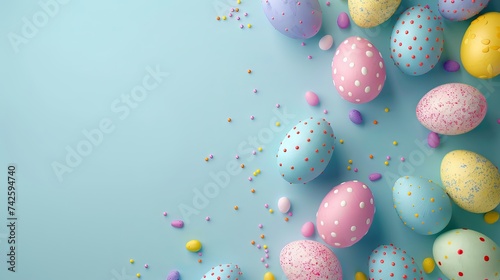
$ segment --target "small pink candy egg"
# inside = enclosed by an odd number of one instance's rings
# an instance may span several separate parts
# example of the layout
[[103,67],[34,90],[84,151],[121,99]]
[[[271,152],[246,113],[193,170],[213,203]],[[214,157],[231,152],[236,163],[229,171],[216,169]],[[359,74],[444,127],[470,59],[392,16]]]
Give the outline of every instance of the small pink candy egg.
[[302,226],[301,231],[302,235],[305,237],[310,237],[314,234],[315,230],[314,224],[311,222],[307,222]]
[[315,93],[311,91],[307,91],[305,95],[305,98],[308,104],[312,106],[315,106],[319,104],[319,98],[316,93]]

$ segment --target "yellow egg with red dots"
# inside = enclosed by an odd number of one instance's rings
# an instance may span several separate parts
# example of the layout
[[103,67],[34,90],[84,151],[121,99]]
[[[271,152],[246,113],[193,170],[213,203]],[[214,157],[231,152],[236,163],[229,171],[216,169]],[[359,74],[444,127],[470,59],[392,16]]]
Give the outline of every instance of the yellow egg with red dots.
[[468,73],[476,78],[487,79],[492,78],[500,74],[500,54],[499,50],[500,46],[500,28],[500,12],[490,12],[481,15],[471,22],[463,37],[460,51],[460,55],[463,66]]
[[500,279],[500,249],[495,242],[485,235],[477,231],[466,229],[455,229],[442,234],[434,241],[433,248],[433,255],[438,267],[445,276],[451,279],[483,279],[496,280]]

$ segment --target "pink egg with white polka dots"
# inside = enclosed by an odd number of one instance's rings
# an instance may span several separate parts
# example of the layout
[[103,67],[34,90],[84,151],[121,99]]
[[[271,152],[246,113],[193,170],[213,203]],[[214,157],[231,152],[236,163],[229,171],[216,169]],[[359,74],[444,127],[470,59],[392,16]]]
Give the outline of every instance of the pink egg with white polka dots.
[[332,63],[332,73],[333,83],[341,97],[346,100],[353,103],[365,103],[371,101],[379,95],[383,88],[386,78],[386,70],[383,58],[381,54],[378,50],[371,42],[364,38],[354,36],[348,38],[341,43],[335,52]]
[[375,209],[373,194],[366,184],[358,181],[347,181],[335,187],[326,195],[321,203],[317,213],[317,230],[320,237],[329,245],[339,248],[349,247],[361,240],[367,233],[372,223]]
[[434,241],[433,248],[433,255],[437,265],[443,274],[451,279],[483,279],[496,280],[500,279],[500,248],[493,240],[481,233],[473,230],[463,229],[455,229],[442,234]]

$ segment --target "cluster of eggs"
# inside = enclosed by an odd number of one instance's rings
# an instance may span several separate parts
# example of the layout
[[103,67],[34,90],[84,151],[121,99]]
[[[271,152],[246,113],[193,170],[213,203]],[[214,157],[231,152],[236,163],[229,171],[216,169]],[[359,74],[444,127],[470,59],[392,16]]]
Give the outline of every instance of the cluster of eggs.
[[[456,150],[450,152],[441,160],[441,185],[423,177],[403,176],[397,180],[392,188],[394,207],[403,224],[416,233],[424,235],[438,234],[448,225],[452,215],[452,202],[472,213],[486,213],[500,204],[500,173],[489,160],[471,151]],[[390,56],[396,66],[405,74],[415,76],[426,74],[439,64],[444,45],[442,18],[452,21],[467,20],[480,13],[490,0],[462,1],[439,0],[437,14],[428,7],[414,6],[402,11],[393,28],[390,40]],[[322,241],[335,248],[349,247],[360,241],[369,231],[375,211],[373,194],[364,182],[348,181],[334,187],[320,203],[316,216],[316,229]],[[449,83],[437,87],[424,94],[416,108],[416,116],[419,122],[433,133],[429,137],[439,142],[438,134],[455,135],[466,133],[477,127],[485,117],[487,110],[486,99],[478,89],[463,83]],[[370,102],[382,92],[386,78],[386,67],[381,52],[367,39],[355,35],[342,41],[336,49],[331,64],[333,85],[344,100],[358,104]],[[322,174],[332,158],[335,136],[328,120],[310,117],[296,124],[285,136],[276,155],[279,174],[291,184],[310,182]],[[465,276],[469,279],[499,279],[500,251],[491,239],[476,231],[460,229],[441,234],[434,242],[433,252],[436,263],[431,259],[432,267],[436,264],[447,277],[453,278]],[[500,37],[497,29],[500,24],[500,13],[493,12],[482,15],[472,21],[464,35],[461,47],[461,61],[467,72],[476,78],[492,78],[500,73]],[[317,241],[299,240],[285,245],[280,254],[281,267],[288,279],[342,279],[342,270],[339,260],[329,248]],[[271,25],[281,33],[292,38],[310,38],[318,33],[322,23],[322,12],[318,0],[285,1],[262,0],[263,9]],[[422,272],[407,252],[391,244],[380,246],[373,250],[368,262],[370,279],[423,279]],[[352,21],[362,28],[371,28],[383,23],[393,16],[400,7],[401,0],[348,0],[348,8]]]

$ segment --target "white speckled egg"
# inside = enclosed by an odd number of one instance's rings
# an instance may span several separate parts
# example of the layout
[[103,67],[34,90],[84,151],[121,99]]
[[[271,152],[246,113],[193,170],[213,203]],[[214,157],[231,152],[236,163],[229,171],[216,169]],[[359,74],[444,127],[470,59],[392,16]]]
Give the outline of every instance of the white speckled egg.
[[317,214],[317,219],[316,223],[318,233],[323,240],[328,244],[335,247],[342,248],[352,246],[363,238],[367,233],[372,224],[375,208],[373,195],[370,189],[363,182],[355,181],[347,181],[335,187],[325,196],[320,205]]
[[406,176],[398,179],[395,183],[393,189],[393,195],[394,207],[397,213],[405,225],[417,233],[425,235],[431,235],[439,232],[447,226],[452,216],[452,207],[451,200],[445,192],[443,188],[430,180],[420,177]]
[[351,17],[356,24],[361,27],[365,28],[369,28],[377,26],[389,19],[395,12],[399,6],[402,0],[348,0],[348,7]]
[[371,101],[379,95],[383,88],[386,78],[386,70],[382,56],[376,47],[370,41],[360,37],[354,36],[346,39],[339,45],[334,55],[332,62],[332,73],[333,83],[341,97],[346,100],[353,103],[365,103]]
[[454,150],[445,155],[441,163],[441,179],[446,191],[451,198],[458,206],[467,211],[474,213],[485,213],[494,209],[500,202],[500,175],[497,168],[486,158],[476,153],[465,150]]
[[281,250],[280,257],[280,263],[283,271],[289,280],[302,280],[306,279],[325,280],[342,280],[342,270],[340,262],[334,253],[326,246],[316,241],[308,240],[301,240],[289,243]]
[[329,122],[324,119],[319,119],[311,117],[300,122],[290,130],[280,144],[279,150],[276,156],[277,158],[278,169],[282,177],[287,181],[291,183],[305,183],[314,179],[322,173],[330,161],[334,147],[334,134]]
[[221,279],[234,280],[242,279],[241,278],[242,273],[240,268],[238,265],[230,264],[221,264],[214,266],[206,273],[202,276],[201,280],[217,280]]
[[439,268],[444,275],[451,279],[477,279],[500,280],[500,249],[495,242],[483,234],[472,230],[464,229],[457,229],[443,233],[434,241],[433,248],[433,256]]
[[436,66],[442,54],[444,42],[440,18],[427,8],[418,6],[414,6],[409,8],[400,16],[393,29],[390,41],[391,57],[398,68],[405,74],[415,76],[424,74],[428,72]]
[[374,249],[369,258],[369,279],[382,279],[384,280],[393,279],[423,280],[422,272],[416,264],[414,258],[410,256],[403,250],[391,244],[392,245],[381,245],[375,249]]
[[431,90],[421,98],[416,108],[416,116],[420,123],[428,129],[439,134],[450,135],[456,135],[465,133],[471,131],[481,123],[487,112],[487,103],[485,98],[479,90],[472,86],[460,83],[449,83],[437,87]]
[[281,0],[262,0],[262,6],[265,14],[272,26],[281,33],[289,37],[296,39],[306,39],[312,37],[317,34],[321,27],[322,23],[322,11],[318,0],[289,0],[285,1]]
[[466,20],[476,15],[484,9],[488,4],[490,0],[463,0],[459,1],[453,0],[439,0],[438,5],[440,14],[445,18],[449,20],[456,21],[461,21]]

